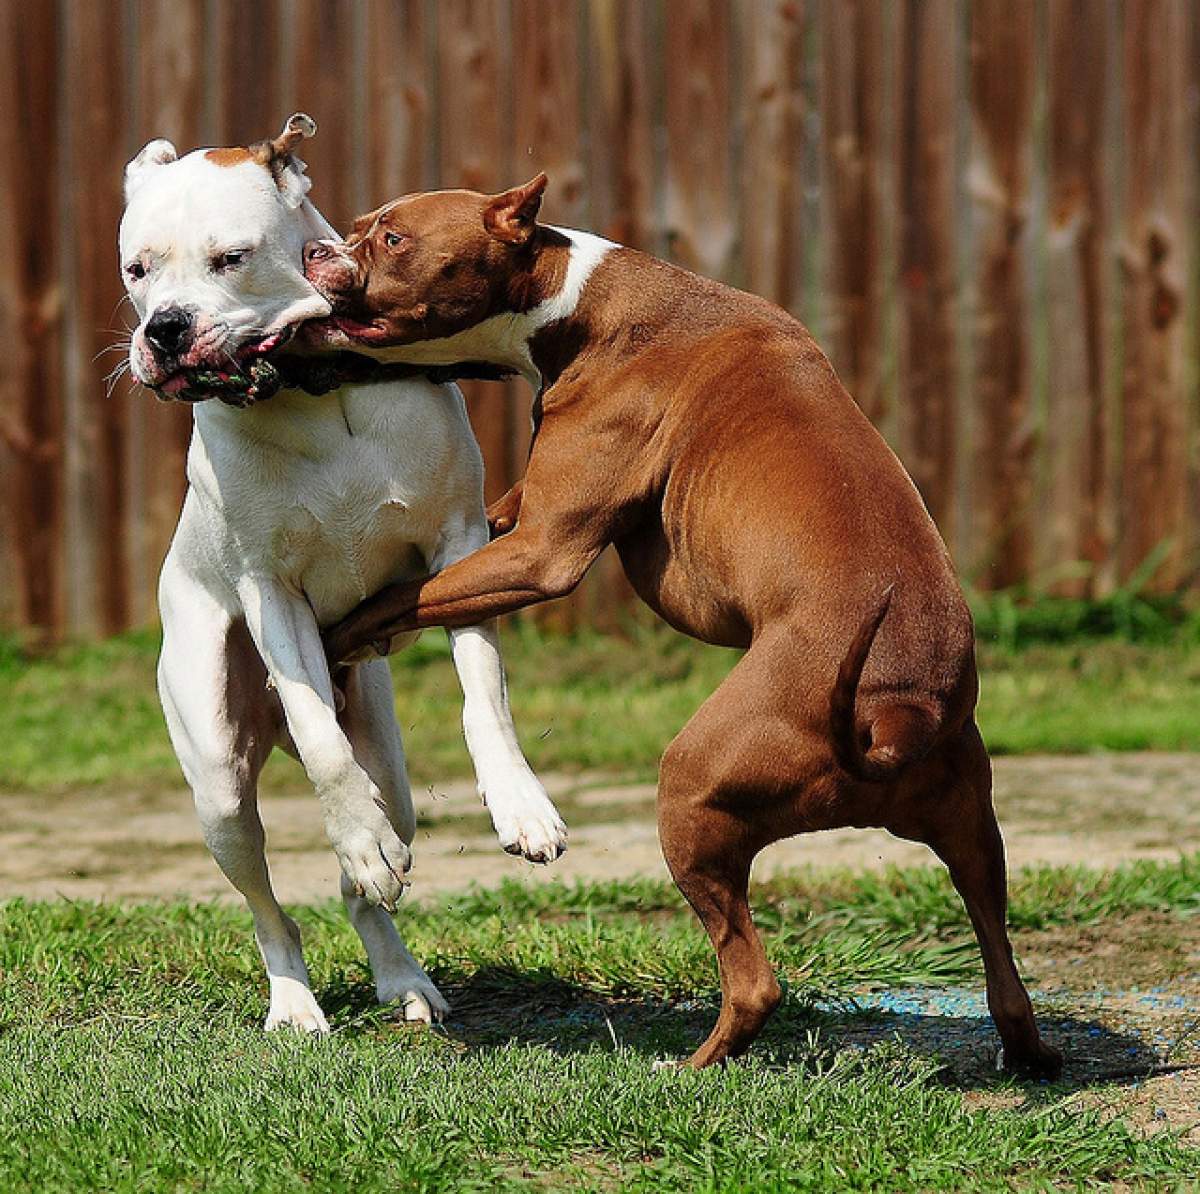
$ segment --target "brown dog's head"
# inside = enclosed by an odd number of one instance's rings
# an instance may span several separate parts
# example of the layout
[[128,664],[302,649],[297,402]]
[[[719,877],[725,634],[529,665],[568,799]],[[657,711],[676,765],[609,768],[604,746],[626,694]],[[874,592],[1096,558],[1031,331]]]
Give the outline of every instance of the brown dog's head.
[[534,270],[539,229],[536,220],[548,177],[541,173],[528,183],[494,196],[459,190],[408,195],[358,219],[346,241],[316,240],[304,246],[305,277],[333,304],[334,316],[309,324],[304,331],[309,344],[390,347],[451,336],[503,311],[522,311],[537,301]]

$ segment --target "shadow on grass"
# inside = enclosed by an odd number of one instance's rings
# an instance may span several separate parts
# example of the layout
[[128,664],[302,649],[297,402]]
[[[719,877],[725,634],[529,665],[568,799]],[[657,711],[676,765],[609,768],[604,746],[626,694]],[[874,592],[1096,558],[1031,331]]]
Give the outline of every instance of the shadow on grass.
[[[672,999],[650,996],[612,997],[546,971],[493,966],[481,968],[465,981],[438,980],[452,1007],[451,1015],[437,1031],[465,1048],[494,1048],[513,1043],[535,1045],[564,1055],[604,1048],[636,1051],[651,1060],[686,1058],[711,1030],[719,1008],[718,996]],[[828,1063],[832,1055],[847,1050],[862,1052],[895,1043],[936,1064],[939,1081],[959,1089],[972,1090],[1012,1081],[995,1069],[1000,1042],[989,1015],[918,1010],[892,1011],[862,1005],[851,998],[830,999],[817,992],[791,990],[754,1045],[753,1054],[771,1065],[803,1072]],[[1155,1050],[1139,1037],[1070,1014],[1038,1016],[1044,1034],[1067,1058],[1060,1081],[1027,1084],[1054,1092],[1097,1085],[1134,1083],[1177,1067],[1164,1066]],[[370,986],[361,982],[334,982],[321,995],[322,1006],[349,1032],[394,1031],[396,1013],[376,1007]],[[925,992],[933,1006],[981,1004],[981,993],[950,990]]]

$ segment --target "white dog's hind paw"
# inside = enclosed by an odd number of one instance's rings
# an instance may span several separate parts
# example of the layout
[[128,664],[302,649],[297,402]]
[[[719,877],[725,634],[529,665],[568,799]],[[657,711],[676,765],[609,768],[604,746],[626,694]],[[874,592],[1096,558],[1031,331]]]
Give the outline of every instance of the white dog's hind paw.
[[327,1035],[330,1031],[328,1023],[311,990],[298,980],[284,976],[271,979],[271,1000],[264,1030],[271,1032],[287,1027],[313,1035]]
[[526,776],[516,776],[506,784],[490,787],[484,796],[501,846],[506,852],[523,857],[531,862],[545,864],[555,861],[567,850],[567,828],[557,810],[535,777],[529,772]]
[[378,1002],[383,1005],[396,1005],[402,1012],[404,1020],[408,1022],[430,1024],[442,1021],[449,1014],[450,1008],[448,1003],[431,980],[422,971],[412,975],[379,984],[377,988]]
[[410,850],[381,815],[382,825],[369,828],[360,826],[332,841],[343,871],[353,892],[390,912],[394,912],[407,884],[406,876],[412,862]]

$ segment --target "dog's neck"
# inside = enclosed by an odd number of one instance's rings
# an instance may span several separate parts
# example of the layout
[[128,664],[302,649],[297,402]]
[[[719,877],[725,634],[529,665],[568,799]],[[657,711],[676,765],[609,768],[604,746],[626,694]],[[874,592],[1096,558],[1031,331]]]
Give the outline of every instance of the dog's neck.
[[588,232],[545,227],[532,264],[510,282],[508,297],[510,308],[450,336],[379,350],[372,353],[378,360],[446,366],[465,361],[486,362],[523,375],[536,390],[552,380],[544,376],[532,344],[534,338],[543,336],[546,330],[572,317],[579,309],[584,291],[598,264],[619,245]]

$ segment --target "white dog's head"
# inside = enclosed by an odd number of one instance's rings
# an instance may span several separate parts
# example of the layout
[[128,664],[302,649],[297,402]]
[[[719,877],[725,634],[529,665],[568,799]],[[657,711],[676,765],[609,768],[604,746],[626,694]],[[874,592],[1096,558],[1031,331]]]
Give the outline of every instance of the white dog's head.
[[240,373],[244,364],[284,343],[301,322],[330,314],[330,305],[304,277],[302,251],[306,240],[335,234],[305,196],[310,186],[302,163],[292,152],[298,141],[316,131],[311,117],[292,115],[279,137],[245,148],[196,150],[180,159],[169,141],[153,140],[125,167],[126,206],[119,233],[123,280],[140,318],[130,346],[130,365],[137,380],[167,396],[196,400],[209,396],[194,380],[198,372]]

